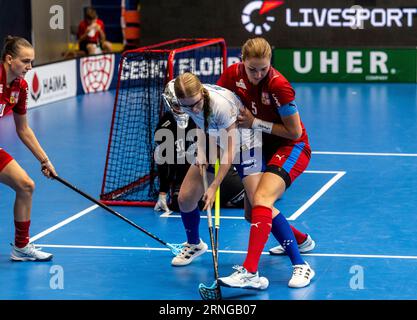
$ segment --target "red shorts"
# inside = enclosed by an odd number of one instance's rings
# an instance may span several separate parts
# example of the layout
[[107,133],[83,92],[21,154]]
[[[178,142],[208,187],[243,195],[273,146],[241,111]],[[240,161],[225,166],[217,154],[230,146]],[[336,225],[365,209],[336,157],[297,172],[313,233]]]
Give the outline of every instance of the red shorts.
[[7,165],[7,164],[13,160],[14,160],[12,156],[10,156],[7,152],[2,149],[0,149],[0,173]]
[[294,145],[285,145],[278,148],[267,164],[267,166],[271,166],[280,167],[284,169],[289,176],[292,183],[300,174],[304,172],[308,165],[311,157],[311,149],[309,145],[301,142]]

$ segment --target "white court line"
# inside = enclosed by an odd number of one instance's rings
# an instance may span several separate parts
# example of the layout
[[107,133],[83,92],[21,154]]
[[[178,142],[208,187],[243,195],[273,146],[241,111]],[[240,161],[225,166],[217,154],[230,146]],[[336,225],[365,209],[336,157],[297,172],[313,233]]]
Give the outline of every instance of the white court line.
[[30,242],[33,242],[51,233],[64,226],[81,217],[85,215],[99,207],[98,205],[94,205],[80,212],[61,222],[55,225],[36,235],[31,238],[30,237]]
[[[294,221],[312,205],[328,190],[342,177],[347,173],[344,171],[324,171],[306,170],[305,173],[320,174],[335,174],[335,176],[330,180],[317,192],[306,202],[295,212],[286,220]],[[181,215],[172,215],[169,213],[165,213],[160,215],[160,217],[167,218],[181,218]],[[221,216],[220,219],[225,219],[244,220],[244,217],[228,216]],[[207,216],[201,216],[201,218],[207,218]]]
[[417,154],[413,153],[373,153],[353,152],[335,152],[317,151],[313,151],[312,154],[323,155],[340,155],[359,156],[384,156],[403,157],[417,157]]
[[167,217],[171,215],[172,211],[168,211],[170,212],[164,212],[164,213],[159,216],[161,217]]
[[343,171],[340,171],[329,181],[315,194],[302,206],[286,220],[292,221],[296,220],[299,216],[318,200],[324,193],[342,177],[347,173]]
[[[308,171],[307,169],[306,173],[321,174],[336,174],[336,176],[334,177],[300,208],[290,217],[289,216],[288,220],[294,220],[310,207],[323,194],[347,172],[339,171]],[[30,238],[30,242],[33,242],[49,234],[79,218],[98,208],[98,205],[94,205],[80,212],[61,222]],[[172,215],[165,213],[159,216],[161,217],[168,218],[181,218],[181,215]],[[244,220],[244,217],[222,216],[221,219]],[[201,218],[207,218],[207,216],[201,216]]]
[[417,259],[417,256],[406,256],[386,255],[369,255],[349,254],[324,254],[314,253],[311,253],[307,254],[301,254],[305,256],[328,257],[332,257],[361,258],[375,258],[380,259],[378,258],[385,259]]
[[171,251],[170,249],[166,248],[162,248],[140,247],[130,247],[108,246],[93,246],[71,245],[60,245],[40,244],[36,244],[36,247],[55,248],[79,249],[91,249],[112,250],[138,250],[165,251]]
[[[167,248],[137,247],[127,247],[105,246],[94,246],[72,245],[62,245],[40,244],[36,245],[40,247],[51,248],[81,249],[89,249],[112,250],[125,250],[148,251],[172,251]],[[312,253],[307,254],[301,254],[304,256],[327,257],[353,258],[360,258],[383,259],[410,259],[417,260],[417,256],[407,256],[385,255],[375,255],[353,254],[328,254]],[[219,250],[219,253],[232,254],[246,254],[248,251],[230,250]],[[263,255],[269,255],[269,252],[262,252]],[[207,250],[207,252],[211,252],[211,250]]]
[[[244,220],[245,219],[244,217],[230,216],[220,216],[220,219],[240,220]],[[181,215],[177,215],[165,214],[164,215],[160,215],[160,217],[167,218],[181,218]],[[207,218],[207,216],[205,215],[201,215],[200,218]]]
[[304,171],[304,173],[319,174],[338,174],[343,172],[347,173],[344,171],[327,171],[311,170],[308,170]]

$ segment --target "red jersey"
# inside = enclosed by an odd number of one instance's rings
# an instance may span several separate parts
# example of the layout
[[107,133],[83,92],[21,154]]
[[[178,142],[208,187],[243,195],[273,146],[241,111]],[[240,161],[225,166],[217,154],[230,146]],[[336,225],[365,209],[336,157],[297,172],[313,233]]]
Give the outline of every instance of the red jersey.
[[[232,91],[239,96],[243,103],[252,113],[257,118],[266,121],[277,123],[283,123],[279,112],[279,108],[295,101],[295,92],[291,85],[283,75],[271,66],[270,70],[266,76],[258,85],[254,85],[249,82],[243,63],[236,63],[227,68],[223,73],[217,83],[219,85]],[[293,144],[301,142],[308,144],[308,137],[306,131],[301,121],[302,131],[302,136],[297,140],[291,140],[280,137],[267,134],[264,135],[264,144],[272,142],[283,144]]]
[[[78,28],[78,32],[77,35],[79,39],[86,31],[89,25],[88,25],[87,21],[83,20],[84,21],[81,21]],[[97,30],[93,36],[88,35],[87,39],[86,41],[90,43],[98,43],[100,39],[100,34]],[[96,19],[96,23],[100,26],[103,32],[104,32],[104,23],[102,20],[98,19]]]
[[3,63],[0,63],[0,118],[9,113],[11,109],[12,111],[22,115],[26,114],[27,110],[28,89],[28,85],[26,81],[22,78],[18,78],[13,81],[8,88],[6,69],[5,69]]

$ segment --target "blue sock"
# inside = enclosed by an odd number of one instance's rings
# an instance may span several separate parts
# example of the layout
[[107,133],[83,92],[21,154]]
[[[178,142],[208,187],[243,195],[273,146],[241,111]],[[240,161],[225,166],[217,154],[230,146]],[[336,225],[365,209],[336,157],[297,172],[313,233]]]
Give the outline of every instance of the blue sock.
[[285,250],[287,254],[290,258],[293,265],[301,264],[305,263],[300,254],[298,249],[298,245],[294,235],[289,224],[287,220],[281,212],[272,221],[272,227],[271,231],[274,236]]
[[199,231],[200,215],[200,211],[198,207],[192,211],[187,213],[183,212],[181,212],[181,216],[183,224],[184,225],[187,237],[187,242],[190,244],[199,244],[200,242]]

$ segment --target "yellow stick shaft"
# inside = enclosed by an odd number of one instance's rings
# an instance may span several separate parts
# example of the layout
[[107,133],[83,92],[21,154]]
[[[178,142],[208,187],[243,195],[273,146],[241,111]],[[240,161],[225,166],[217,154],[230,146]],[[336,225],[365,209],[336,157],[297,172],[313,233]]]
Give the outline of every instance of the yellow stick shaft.
[[[219,186],[216,191],[215,200],[215,226],[219,226],[220,224],[220,186]],[[217,160],[215,166],[215,175],[217,176],[220,164],[219,165],[219,160]]]

